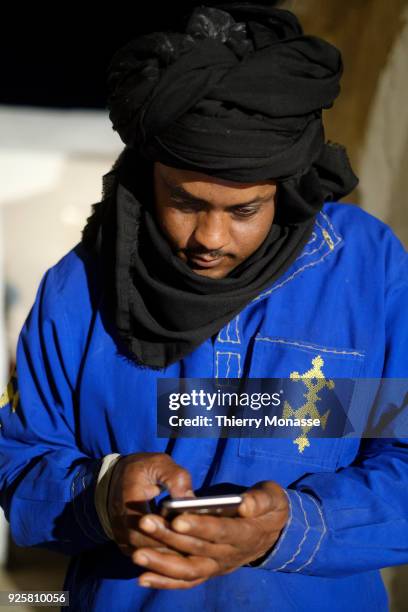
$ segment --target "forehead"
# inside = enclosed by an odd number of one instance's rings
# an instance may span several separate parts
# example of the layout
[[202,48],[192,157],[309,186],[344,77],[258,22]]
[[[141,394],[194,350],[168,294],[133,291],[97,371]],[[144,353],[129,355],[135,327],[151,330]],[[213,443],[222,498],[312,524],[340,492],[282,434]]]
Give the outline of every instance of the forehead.
[[156,161],[154,169],[155,182],[160,184],[177,195],[190,194],[199,198],[204,198],[210,201],[219,197],[233,201],[240,201],[258,197],[263,198],[274,193],[276,185],[275,181],[263,181],[256,183],[239,183],[232,181],[211,176],[203,173],[166,166],[166,165]]

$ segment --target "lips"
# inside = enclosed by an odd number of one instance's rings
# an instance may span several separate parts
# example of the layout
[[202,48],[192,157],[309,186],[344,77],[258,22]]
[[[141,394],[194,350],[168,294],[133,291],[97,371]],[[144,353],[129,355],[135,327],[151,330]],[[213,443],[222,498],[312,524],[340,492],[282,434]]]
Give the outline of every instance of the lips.
[[215,267],[219,265],[223,258],[223,256],[215,258],[207,257],[209,256],[191,256],[188,258],[189,262],[201,268],[211,268]]

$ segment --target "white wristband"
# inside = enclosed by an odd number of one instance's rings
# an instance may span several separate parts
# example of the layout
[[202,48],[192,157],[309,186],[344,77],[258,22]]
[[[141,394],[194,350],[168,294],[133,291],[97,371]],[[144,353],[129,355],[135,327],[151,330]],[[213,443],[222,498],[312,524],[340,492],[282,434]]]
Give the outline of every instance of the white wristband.
[[112,453],[104,457],[102,463],[97,479],[95,490],[94,500],[96,509],[100,522],[105,533],[110,539],[114,539],[108,513],[108,501],[109,487],[114,467],[122,455],[116,453]]

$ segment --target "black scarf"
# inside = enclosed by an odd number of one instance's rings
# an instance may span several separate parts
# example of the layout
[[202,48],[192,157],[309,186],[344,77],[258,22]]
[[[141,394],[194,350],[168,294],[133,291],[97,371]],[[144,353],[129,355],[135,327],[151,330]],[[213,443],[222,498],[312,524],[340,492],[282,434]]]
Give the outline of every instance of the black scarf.
[[[155,368],[162,368],[179,360],[215,334],[246,305],[284,273],[300,252],[310,236],[322,196],[321,184],[316,171],[280,184],[278,188],[277,211],[268,236],[259,248],[224,279],[212,279],[197,274],[175,255],[155,222],[153,211],[153,165],[128,148],[122,155],[115,169],[105,177],[105,198],[94,207],[94,212],[84,231],[83,240],[86,246],[96,251],[102,262],[111,315],[115,321],[116,329],[129,354],[138,364]],[[321,198],[316,201],[316,187]],[[295,209],[299,220],[294,222]],[[311,214],[311,203],[316,206]]]
[[[355,187],[357,180],[350,167],[344,148],[325,143],[321,117],[322,109],[330,107],[338,93],[342,66],[340,53],[332,45],[318,38],[304,35],[296,17],[287,11],[247,2],[232,2],[215,8],[202,6],[193,10],[182,32],[158,32],[138,38],[118,52],[112,62],[108,79],[110,118],[127,147],[105,182],[109,188],[85,228],[83,241],[100,254],[117,331],[132,357],[142,365],[161,368],[179,360],[216,333],[254,298],[284,273],[302,249],[311,233],[316,215],[326,199],[339,199]],[[153,192],[152,166],[154,161],[239,182],[248,183],[271,179],[278,181],[277,207],[274,222],[264,243],[226,278],[217,280],[198,275],[171,252],[169,245],[156,226],[152,212]]]

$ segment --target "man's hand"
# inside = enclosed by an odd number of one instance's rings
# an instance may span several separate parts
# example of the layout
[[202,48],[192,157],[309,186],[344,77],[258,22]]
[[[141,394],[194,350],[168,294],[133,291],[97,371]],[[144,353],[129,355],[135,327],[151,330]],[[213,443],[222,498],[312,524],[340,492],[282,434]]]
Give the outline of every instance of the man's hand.
[[[132,555],[132,561],[150,570],[140,576],[139,585],[153,588],[170,589],[187,589],[202,583],[211,577],[229,573],[242,566],[263,556],[273,547],[288,519],[289,509],[286,495],[281,486],[270,480],[258,484],[244,494],[244,500],[239,507],[239,516],[235,518],[183,514],[174,519],[170,526],[159,516],[150,514],[143,517],[140,522],[140,528],[167,548],[166,552],[162,552],[158,549],[140,548]],[[169,549],[175,549],[184,555],[174,553]]]
[[108,502],[108,512],[115,541],[124,554],[130,556],[140,547],[163,547],[163,544],[141,532],[139,526],[140,518],[150,511],[149,501],[158,495],[162,488],[166,488],[172,497],[186,497],[193,496],[190,473],[176,464],[166,453],[137,453],[121,457],[114,468],[110,484]]

